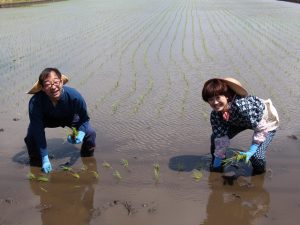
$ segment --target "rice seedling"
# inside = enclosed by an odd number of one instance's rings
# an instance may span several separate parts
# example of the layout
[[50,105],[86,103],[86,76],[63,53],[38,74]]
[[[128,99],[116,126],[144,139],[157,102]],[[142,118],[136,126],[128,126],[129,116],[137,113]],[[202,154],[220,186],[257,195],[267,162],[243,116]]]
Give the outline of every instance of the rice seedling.
[[123,179],[122,178],[122,177],[118,170],[116,170],[113,172],[113,176],[119,180]]
[[115,84],[115,88],[118,88],[119,86],[119,80],[117,80],[117,82]]
[[29,180],[33,180],[37,178],[36,177],[33,173],[29,172],[27,175],[27,177]]
[[72,168],[67,166],[61,166],[61,168],[65,171],[72,171]]
[[75,142],[76,141],[76,137],[78,134],[78,130],[74,127],[72,127],[72,132],[68,135],[70,135],[72,140]]
[[245,161],[247,164],[251,164],[249,163],[251,162],[247,161],[247,156],[238,152],[235,152],[233,156],[229,158],[223,160],[224,165],[231,165],[241,161]]
[[79,179],[80,177],[80,175],[78,173],[72,172],[71,175],[76,178]]
[[94,171],[90,171],[97,180],[100,176],[98,172]]
[[37,181],[44,182],[49,182],[49,178],[44,176],[39,176],[38,178],[37,176]]
[[112,106],[112,110],[113,114],[115,114],[118,108],[118,103],[114,103]]
[[121,163],[124,168],[128,169],[129,165],[128,160],[125,159],[121,159]]
[[196,170],[193,170],[192,176],[196,182],[199,182],[203,175],[203,174],[200,170],[194,169]]
[[156,182],[158,182],[160,178],[160,167],[159,163],[154,163],[153,166],[154,178]]
[[105,161],[105,162],[102,163],[102,166],[108,169],[112,169],[112,167],[109,163]]

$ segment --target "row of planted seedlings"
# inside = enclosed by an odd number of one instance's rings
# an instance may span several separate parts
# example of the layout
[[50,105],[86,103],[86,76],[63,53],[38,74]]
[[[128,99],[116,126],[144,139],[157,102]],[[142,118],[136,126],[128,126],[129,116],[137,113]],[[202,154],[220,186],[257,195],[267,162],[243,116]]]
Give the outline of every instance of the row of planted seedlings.
[[[69,166],[61,166],[61,171],[65,171],[67,175],[73,176],[76,180],[79,180],[82,173],[90,173],[95,179],[100,180],[101,178],[101,174],[99,171],[91,170],[85,165],[80,168],[80,171],[76,170]],[[247,164],[245,165],[250,165],[250,161],[247,161],[247,156],[236,151],[234,151],[231,157],[223,160],[224,166],[234,165],[241,162]],[[124,177],[118,169],[113,169],[112,165],[109,162],[105,161],[101,164],[104,169],[112,171],[112,175],[119,183]],[[37,175],[31,172],[27,173],[27,177],[30,181],[45,182],[51,182],[51,175]],[[160,182],[161,174],[161,166],[158,162],[152,163],[152,169],[153,179],[156,185]],[[199,164],[199,166],[191,171],[191,176],[194,181],[199,182],[203,176],[203,172],[202,165]],[[120,159],[120,163],[127,172],[127,173],[132,171],[129,167],[129,163],[127,159]],[[185,171],[185,166],[183,162],[178,162],[175,169],[179,172]],[[43,191],[47,192],[46,188],[40,187]]]
[[[65,171],[69,175],[79,180],[82,173],[90,173],[96,179],[101,179],[101,173],[97,170],[91,170],[85,165],[82,166],[79,171],[74,169],[70,166],[62,165],[60,167],[61,171]],[[45,182],[49,182],[51,176],[46,174],[35,174],[31,172],[27,173],[27,178],[32,181]],[[103,161],[102,167],[106,169],[112,170],[112,176],[117,179],[118,182],[122,180],[123,176],[119,170],[113,168],[111,164],[107,161]],[[153,178],[155,183],[159,183],[161,175],[161,165],[156,161],[153,165]],[[200,167],[192,171],[192,176],[197,182],[201,179],[203,174]],[[127,172],[131,172],[131,169],[129,167],[129,161],[124,158],[120,160],[120,163]],[[67,136],[70,135],[72,140],[75,141],[78,134],[78,130],[73,126]],[[177,166],[176,170],[180,172],[185,170],[185,165],[181,162],[176,165]],[[243,157],[238,158],[234,158],[237,154],[232,158],[227,160],[231,163],[237,160],[244,159]],[[47,192],[47,190],[41,187],[42,190]],[[56,174],[53,171],[52,174]]]
[[[241,40],[241,34],[243,31],[242,29],[237,37],[235,34],[236,31],[231,27],[237,28],[236,24],[235,23],[231,24],[227,24],[228,20],[224,20],[224,16],[223,14],[218,17],[217,18],[218,14],[216,12],[216,16],[214,20],[215,21],[214,25],[220,30],[222,31],[222,35],[226,41],[229,45],[230,50],[235,50],[236,54],[233,54],[238,56],[238,59],[243,61],[246,65],[248,65],[249,69],[253,71],[254,74],[256,74],[256,78],[260,79],[260,84],[263,84],[265,89],[266,87],[267,89],[267,85],[262,75],[255,69],[255,65],[265,66],[264,65],[261,61],[258,61],[258,64],[253,64],[248,61],[250,55],[251,56],[252,56],[255,61],[257,57],[250,48],[248,49],[248,45],[245,43],[250,43],[251,41],[250,36],[242,38]],[[241,50],[236,44],[236,43],[240,43],[244,48],[245,49],[246,48],[250,51],[247,51],[247,56],[244,55]],[[228,35],[227,31],[232,31],[230,32],[234,35]],[[251,47],[256,46],[255,43],[251,43]],[[223,21],[223,27],[219,22],[219,21]],[[237,42],[236,40],[232,41],[233,38],[237,39]],[[260,51],[255,51],[256,53]]]
[[204,24],[204,18],[199,15],[200,9],[203,7],[199,1],[197,5],[195,1],[194,0],[195,7],[195,11],[196,15],[195,15],[198,22],[198,27],[201,39],[201,46],[204,52],[204,54],[206,58],[211,60],[213,59],[210,52],[208,47],[207,42],[206,36],[204,30],[203,31],[204,27],[200,24]]
[[[285,63],[286,68],[289,68],[289,70],[283,68],[281,64],[282,63],[274,62],[274,65],[278,66],[280,70],[282,70],[285,76],[292,77],[293,74],[290,71],[292,68],[294,73],[300,73],[299,61],[300,63],[300,56],[295,55],[292,51],[288,49],[284,45],[284,43],[295,42],[295,40],[291,40],[285,35],[289,36],[293,33],[295,33],[295,31],[288,33],[283,32],[271,29],[268,25],[268,21],[265,21],[265,26],[263,26],[258,22],[251,20],[251,23],[248,20],[247,25],[249,26],[245,26],[245,22],[242,17],[234,16],[235,21],[245,27],[249,35],[255,35],[256,37],[257,43],[264,43],[264,47],[266,47],[271,53],[267,55],[270,60],[273,60],[275,56],[282,58],[288,58],[294,60],[286,60]],[[277,79],[284,77],[280,76],[277,76]],[[227,12],[232,18],[233,15]],[[258,47],[258,49],[262,54],[262,52]],[[281,79],[281,83],[285,80]],[[252,26],[248,25],[253,24]],[[299,81],[298,84],[300,85]],[[279,55],[280,52],[280,57]]]
[[156,43],[160,35],[162,34],[163,30],[165,30],[167,23],[172,15],[172,13],[177,7],[177,5],[173,5],[170,9],[166,10],[161,16],[161,17],[156,19],[156,24],[153,25],[153,29],[149,31],[147,36],[143,39],[141,43],[145,43],[147,39],[150,39],[150,35],[154,35],[148,43],[147,47],[144,48],[143,57],[143,63],[146,70],[147,78],[148,76],[147,83],[147,87],[138,98],[133,108],[133,114],[137,113],[144,102],[144,100],[151,92],[153,88],[154,83],[154,79],[151,65],[155,65],[149,63],[149,50],[154,48],[152,47],[154,43]]
[[[61,38],[59,42],[55,42],[55,45],[47,45],[40,51],[38,51],[37,50],[39,49],[32,49],[31,45],[33,44],[29,42],[30,48],[30,52],[25,54],[27,58],[26,59],[30,58],[30,62],[25,65],[18,65],[15,70],[12,71],[8,73],[7,74],[11,75],[8,77],[12,79],[16,78],[16,76],[11,74],[20,74],[22,78],[22,76],[28,76],[29,73],[32,73],[32,69],[30,64],[41,64],[41,62],[45,60],[44,59],[43,57],[47,57],[48,62],[52,52],[54,56],[54,53],[56,48],[61,48],[63,45],[65,49],[68,48],[68,44],[70,47],[72,43],[75,44],[70,40],[75,40],[74,36],[76,36],[77,35],[70,34],[70,36],[67,36],[62,39]],[[6,92],[10,97],[6,97],[2,95],[8,102],[12,96],[14,96],[15,91],[17,93],[23,93],[32,85],[30,80],[28,79],[24,79],[25,82],[18,82],[13,84],[14,88],[10,89],[13,93],[7,92]],[[35,59],[37,59],[35,61],[31,61],[33,50],[38,52],[34,53],[36,57]],[[21,79],[19,75],[17,76],[19,81]],[[37,58],[38,54],[42,54],[39,58],[38,56]],[[48,51],[48,53],[44,54],[45,51]],[[73,54],[71,50],[69,54]],[[17,72],[22,70],[22,73]]]
[[[264,76],[260,71],[259,73],[259,69],[255,69],[255,64],[249,62],[248,60],[249,56],[253,56],[253,60],[257,61],[256,65],[260,65],[264,68],[263,73],[265,74],[266,70],[270,74],[271,74],[273,78],[277,78],[278,77],[277,73],[273,72],[270,68],[266,67],[264,63],[263,62],[263,58],[265,58],[266,57],[263,52],[259,50],[259,48],[255,42],[250,37],[252,32],[251,32],[246,29],[241,28],[241,29],[238,33],[239,35],[231,35],[237,39],[237,42],[241,43],[247,51],[247,58],[241,53],[239,48],[236,47],[236,51],[238,52],[239,58],[243,60],[244,62],[255,75],[256,78],[260,79],[260,84],[263,84],[264,88],[265,89],[269,89],[269,92],[272,98],[277,100],[277,97],[272,89],[268,88],[267,81],[266,81]],[[235,25],[236,24],[229,24],[227,25],[226,26],[226,31],[230,30],[232,32],[230,33],[235,34],[236,30],[231,30]],[[259,59],[255,53],[259,53],[263,56],[261,60]],[[277,67],[275,66],[280,66],[277,62],[277,64],[272,60],[270,60],[274,63],[273,68]],[[247,33],[243,39],[240,38],[242,38],[241,34],[243,34],[245,30]],[[246,39],[247,43],[251,43],[251,47],[248,47],[248,45],[244,45]],[[225,17],[223,16],[225,15],[220,15],[220,20]],[[222,19],[223,23],[225,23],[225,21],[231,21]],[[283,105],[279,98],[280,104],[278,105]],[[267,57],[273,57],[271,56],[267,55],[269,56]],[[256,38],[253,39],[256,40]],[[254,46],[255,48],[252,47]]]
[[[68,36],[66,36],[58,42],[56,42],[55,46],[51,45],[47,45],[46,47],[43,47],[44,51],[48,51],[50,53],[48,54],[44,54],[43,55],[43,51],[37,51],[36,55],[37,54],[42,54],[41,56],[43,56],[47,55],[47,58],[49,58],[49,54],[52,52],[56,52],[55,49],[59,48],[64,47],[64,49],[68,48],[68,46],[70,46],[74,45],[77,40],[78,42],[76,34],[71,34]],[[93,31],[101,29],[99,27],[103,26],[98,24],[97,25],[91,28],[87,29],[86,28],[81,32],[78,33],[86,34],[84,33],[89,34],[89,37],[94,37],[90,34],[92,33],[96,33]],[[81,55],[77,53],[82,52],[82,50],[87,46],[83,45],[78,45],[81,46],[83,48],[72,48],[72,51],[68,51],[70,54],[68,54],[69,56],[72,55],[72,59],[73,57],[73,55]],[[27,85],[23,85],[22,88],[23,91],[21,92],[24,92],[24,90],[28,89]],[[41,57],[36,57],[36,59],[40,60],[40,61],[44,59]],[[20,74],[25,74],[27,77],[27,73],[25,72]],[[79,51],[75,54],[74,51],[74,50]],[[15,88],[15,89],[12,90],[20,90]],[[63,59],[65,60],[69,59],[67,58]],[[34,64],[37,64],[37,62],[34,62]],[[18,75],[18,79],[20,79],[20,78]],[[23,69],[25,68],[21,68],[19,69]],[[95,39],[97,39],[96,36]],[[73,39],[73,43],[72,41]]]
[[[169,66],[169,62],[166,62],[164,58],[161,57],[163,44],[164,45],[168,44],[168,38],[171,34],[170,32],[175,25],[175,23],[178,18],[178,14],[182,13],[185,7],[185,4],[183,4],[178,7],[177,8],[172,20],[169,25],[167,29],[165,29],[166,31],[159,45],[158,49],[156,53],[156,57],[159,65],[164,69],[166,76],[167,84],[165,93],[161,98],[158,103],[156,109],[158,117],[165,106],[167,102],[167,100],[169,96],[172,85],[171,75]],[[170,47],[169,50],[170,52]]]
[[[116,113],[116,112],[120,105],[126,101],[136,90],[137,86],[136,87],[137,81],[137,76],[138,72],[137,72],[135,59],[138,51],[143,45],[147,38],[148,39],[152,32],[154,32],[156,28],[161,22],[164,18],[166,14],[170,11],[170,7],[168,7],[162,11],[160,11],[160,14],[150,20],[148,24],[146,24],[142,27],[141,31],[138,36],[134,37],[136,38],[130,42],[122,52],[122,54],[120,54],[119,62],[119,66],[120,74],[122,73],[122,62],[124,57],[125,59],[125,50],[127,51],[129,50],[129,46],[133,45],[138,39],[140,37],[145,33],[144,38],[137,45],[131,56],[130,64],[131,64],[133,78],[132,80],[132,84],[130,90],[125,93],[121,98],[112,104],[112,110],[113,114]],[[147,87],[148,92],[152,89],[153,83],[153,78],[150,77],[150,79],[148,79],[148,89]],[[143,95],[139,97],[137,102],[142,103],[145,97],[145,95]],[[153,31],[149,31],[149,27],[154,27]],[[138,112],[137,111],[137,107],[136,106],[134,111]]]
[[[184,85],[184,91],[183,96],[181,100],[181,106],[180,115],[183,116],[185,112],[186,105],[187,99],[189,92],[189,83],[187,79],[186,74],[183,70],[182,68],[177,62],[173,55],[175,55],[174,51],[176,46],[176,41],[180,33],[179,30],[181,24],[183,20],[184,8],[183,8],[178,19],[172,39],[172,40],[169,47],[169,62],[173,64],[180,75],[183,81]],[[181,52],[182,54],[182,50],[183,46],[181,46]],[[183,42],[180,43],[183,44]]]
[[[255,41],[252,41],[252,45],[258,50],[256,51],[253,51],[256,50],[252,48],[248,48],[248,52],[253,55],[253,57],[258,63],[260,65],[264,68],[263,73],[263,74],[259,73],[256,69],[255,73],[257,76],[261,81],[260,83],[263,83],[265,88],[269,87],[270,86],[265,83],[269,83],[268,82],[265,77],[265,72],[268,71],[268,73],[272,75],[272,80],[277,79],[279,84],[283,85],[286,83],[278,78],[280,78],[280,73],[277,73],[282,69],[279,62],[277,63],[275,62],[273,52],[272,54],[264,55],[263,53],[257,45]],[[273,89],[269,89],[270,97],[277,102],[280,104],[276,104],[279,109],[280,107],[280,109],[286,117],[287,121],[290,121],[290,117],[288,113],[287,112],[287,107],[285,107],[286,102],[285,101],[283,102],[278,95],[275,94]],[[276,72],[271,69],[271,68],[266,66],[263,62],[265,57],[269,57],[269,61],[273,62],[273,64],[272,68],[276,68],[277,66]],[[272,52],[274,50],[273,49],[270,42],[266,41],[265,41],[264,45],[268,47]],[[262,57],[260,61],[255,54],[255,52],[257,53],[257,52],[261,53]],[[290,92],[294,91],[290,88],[286,86],[285,90]],[[247,30],[249,36],[247,37],[251,37],[251,33],[255,33],[252,31],[253,32]],[[252,65],[251,67],[253,71],[254,70],[254,66]],[[286,72],[282,70],[282,73],[286,74]],[[274,52],[275,56],[279,53]],[[264,39],[260,40],[263,41]]]
[[[99,72],[99,71],[105,63],[112,60],[113,56],[117,54],[120,50],[118,47],[120,41],[126,39],[126,34],[131,32],[129,32],[132,28],[136,28],[136,23],[137,19],[134,17],[135,18],[130,18],[130,20],[125,20],[123,19],[127,16],[122,14],[123,15],[118,15],[123,18],[122,23],[117,23],[115,18],[111,23],[107,24],[106,24],[109,29],[104,32],[106,35],[102,38],[105,40],[110,40],[111,38],[115,38],[114,44],[111,46],[112,45],[102,44],[105,46],[104,51],[98,51],[99,52],[92,60],[88,62],[88,64],[83,66],[85,71],[85,67],[89,67],[91,64],[96,63],[99,65],[96,69],[85,76],[81,79],[80,84],[81,85],[85,84],[89,78],[90,78]],[[96,109],[106,98],[106,97],[111,95],[113,91],[117,89],[119,87],[120,83],[121,76],[120,74],[114,86],[106,93],[95,106]],[[103,56],[103,52],[105,53],[107,51],[107,55],[102,63],[99,63],[98,58]],[[112,50],[112,46],[113,46],[115,50],[113,52]],[[133,40],[129,37],[129,41]],[[116,22],[118,26],[115,25]],[[97,40],[94,41],[97,42]]]
[[[129,24],[129,26],[124,26],[124,30],[120,33],[124,36],[118,38],[123,41],[123,43],[117,50],[117,52],[119,52],[118,60],[119,74],[118,78],[114,85],[100,100],[101,101],[96,101],[95,107],[96,106],[97,107],[103,103],[107,98],[108,97],[112,95],[114,91],[116,91],[120,85],[121,81],[121,78],[123,74],[122,67],[123,62],[123,58],[125,58],[125,54],[128,50],[131,45],[136,42],[137,39],[145,32],[146,28],[150,26],[153,22],[153,18],[156,18],[161,12],[161,10],[156,10],[158,11],[153,14],[152,14],[145,20],[134,20],[134,24]],[[125,96],[129,97],[136,89],[136,71],[133,70],[133,80],[132,85],[129,92],[122,97],[119,102],[116,102],[112,104],[112,112],[115,113],[119,107],[121,103],[125,101]],[[129,33],[130,37],[127,37]],[[137,27],[139,27],[138,31]],[[123,40],[128,39],[125,41]]]
[[[78,170],[76,170],[70,166],[61,165],[60,170],[64,172],[68,175],[76,179],[76,180],[80,180],[82,174],[87,173],[91,174],[94,179],[100,180],[102,173],[98,171],[89,169],[88,166],[84,165]],[[51,176],[55,175],[55,172],[52,172],[52,175],[40,174],[35,174],[32,172],[28,172],[27,177],[30,181],[43,182],[51,182]],[[121,170],[114,169],[110,163],[106,161],[103,161],[102,166],[104,169],[112,171],[111,175],[115,178],[117,182],[120,182],[124,177],[120,171]],[[159,184],[161,177],[161,166],[158,162],[152,163],[152,173],[155,184]],[[203,176],[202,170],[199,166],[199,168],[195,169],[190,173],[192,178],[197,182],[199,182]],[[243,155],[236,155],[231,158],[225,161],[226,164],[232,164],[237,161],[244,160]],[[120,165],[122,165],[126,172],[132,172],[129,166],[129,163],[127,159],[120,159]],[[185,165],[182,163],[177,163],[177,172],[183,172]],[[48,192],[43,187],[42,190]]]
[[237,65],[236,64],[229,52],[228,52],[226,48],[228,41],[227,43],[224,39],[223,33],[221,34],[217,31],[215,23],[217,22],[216,20],[212,20],[213,14],[216,12],[212,12],[208,13],[206,11],[206,16],[208,23],[214,34],[214,35],[216,38],[220,48],[222,49],[223,53],[222,55],[225,56],[226,60],[230,63],[227,63],[230,65],[235,75],[239,76],[241,75],[239,66]]

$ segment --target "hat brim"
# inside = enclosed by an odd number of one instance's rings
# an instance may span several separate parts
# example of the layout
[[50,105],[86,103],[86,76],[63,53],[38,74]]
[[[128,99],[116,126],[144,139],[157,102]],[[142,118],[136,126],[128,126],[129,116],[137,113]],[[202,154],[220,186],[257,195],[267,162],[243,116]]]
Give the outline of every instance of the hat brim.
[[240,82],[233,78],[226,78],[222,79],[219,79],[225,82],[235,93],[243,97],[248,96],[248,93],[246,89],[242,86]]
[[[39,81],[36,81],[32,87],[27,93],[28,94],[34,94],[42,90],[42,87],[40,83],[39,85]],[[69,78],[65,75],[62,74],[61,79],[63,82],[63,84],[66,84],[69,80]]]

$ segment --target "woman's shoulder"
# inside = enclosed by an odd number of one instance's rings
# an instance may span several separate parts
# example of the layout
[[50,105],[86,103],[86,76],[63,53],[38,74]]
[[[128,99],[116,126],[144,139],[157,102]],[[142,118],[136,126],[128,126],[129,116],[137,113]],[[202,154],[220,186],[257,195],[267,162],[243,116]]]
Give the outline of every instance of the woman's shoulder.
[[256,96],[252,95],[249,95],[244,97],[238,96],[236,97],[232,103],[234,105],[241,106],[249,104],[263,104],[263,100],[260,98]]
[[240,97],[240,96],[236,98],[235,99],[232,103],[232,108],[238,109],[240,111],[246,111],[254,109],[259,109],[263,110],[264,108],[264,103],[262,99],[258,97],[253,95],[248,95],[250,96]]

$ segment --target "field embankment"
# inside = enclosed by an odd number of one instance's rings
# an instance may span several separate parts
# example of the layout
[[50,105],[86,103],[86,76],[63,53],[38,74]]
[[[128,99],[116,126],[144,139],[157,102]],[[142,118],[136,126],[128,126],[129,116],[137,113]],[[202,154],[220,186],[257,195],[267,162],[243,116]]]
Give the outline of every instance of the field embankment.
[[13,7],[23,6],[26,5],[40,3],[51,2],[62,1],[60,0],[0,0],[0,8]]

